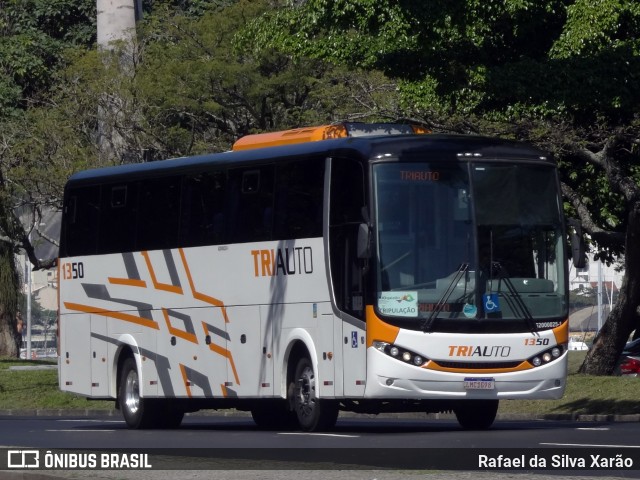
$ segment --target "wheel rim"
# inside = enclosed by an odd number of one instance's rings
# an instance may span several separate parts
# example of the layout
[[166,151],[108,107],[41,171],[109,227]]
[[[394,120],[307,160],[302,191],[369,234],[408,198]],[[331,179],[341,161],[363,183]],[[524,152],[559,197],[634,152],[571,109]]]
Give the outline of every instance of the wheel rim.
[[135,414],[138,410],[140,405],[139,384],[138,379],[137,372],[131,370],[126,377],[125,386],[125,404],[129,412]]
[[312,416],[316,405],[316,393],[315,378],[312,367],[306,366],[301,373],[297,381],[297,387],[296,398],[298,410],[302,416],[307,417]]

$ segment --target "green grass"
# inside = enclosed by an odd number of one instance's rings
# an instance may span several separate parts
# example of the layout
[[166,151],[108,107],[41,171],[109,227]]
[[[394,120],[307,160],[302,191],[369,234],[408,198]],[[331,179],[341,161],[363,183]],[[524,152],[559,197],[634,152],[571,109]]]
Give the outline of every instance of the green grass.
[[[576,374],[586,352],[569,352],[569,374],[565,396],[558,400],[510,400],[501,402],[499,414],[532,414],[537,415],[574,414],[640,414],[640,378],[628,377],[598,377]],[[57,373],[55,369],[29,371],[17,370],[9,370],[10,366],[52,364],[45,361],[29,361],[0,358],[0,410],[11,409],[42,410],[51,409],[102,409],[109,410],[114,408],[114,401],[92,401],[80,396],[59,391],[58,386]]]
[[499,413],[524,413],[540,415],[569,414],[598,415],[610,414],[619,415],[640,414],[640,378],[631,377],[590,376],[578,374],[577,372],[584,359],[586,352],[582,351],[570,351],[567,385],[564,396],[558,400],[519,400],[501,401]]
[[4,358],[0,358],[0,409],[18,409],[22,410],[47,409],[114,409],[114,401],[90,401],[81,396],[62,392],[58,389],[57,369],[37,370],[10,370],[9,367],[16,366],[55,365],[55,363],[39,360],[30,361]]

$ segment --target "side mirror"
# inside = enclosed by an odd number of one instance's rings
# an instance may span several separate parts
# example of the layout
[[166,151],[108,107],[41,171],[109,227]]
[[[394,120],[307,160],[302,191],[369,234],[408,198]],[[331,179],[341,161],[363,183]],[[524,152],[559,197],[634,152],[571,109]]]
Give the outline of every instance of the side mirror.
[[570,237],[573,265],[577,268],[584,268],[586,265],[586,248],[585,241],[580,222],[575,219],[568,219],[568,224],[572,229]]
[[358,227],[357,250],[357,257],[361,259],[365,259],[370,258],[371,252],[371,237],[370,230],[369,226],[365,223],[360,223]]

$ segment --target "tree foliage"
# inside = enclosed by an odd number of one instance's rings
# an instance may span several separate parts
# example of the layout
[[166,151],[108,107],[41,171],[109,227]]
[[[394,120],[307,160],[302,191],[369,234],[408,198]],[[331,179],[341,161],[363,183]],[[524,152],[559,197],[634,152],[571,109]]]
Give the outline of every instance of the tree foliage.
[[582,368],[591,373],[610,373],[629,333],[640,326],[638,314],[640,258],[639,230],[640,198],[638,184],[640,132],[640,4],[632,0],[510,0],[504,1],[468,0],[460,2],[435,1],[424,4],[399,0],[361,0],[345,1],[309,0],[301,4],[285,6],[255,20],[242,36],[243,45],[254,45],[256,49],[271,48],[293,55],[310,56],[352,66],[382,70],[397,83],[401,96],[401,115],[418,118],[437,129],[500,135],[531,141],[554,153],[560,164],[567,211],[580,217],[600,258],[609,261],[624,253],[626,274],[619,300]]
[[[619,301],[585,363],[585,371],[608,372],[625,339],[639,323],[637,309],[640,304],[640,206],[638,149],[640,144],[640,3],[630,0],[482,0],[411,2],[404,0],[145,0],[136,44],[124,63],[121,49],[102,56],[93,48],[95,4],[88,0],[0,0],[0,160],[1,240],[30,251],[25,232],[13,214],[16,206],[59,205],[62,184],[69,173],[94,165],[151,160],[227,149],[235,139],[246,133],[341,120],[412,118],[438,130],[497,135],[531,141],[554,153],[560,164],[567,212],[580,217],[600,257],[608,261],[624,253],[626,274]],[[118,133],[116,155],[106,156],[100,145],[106,131]]]

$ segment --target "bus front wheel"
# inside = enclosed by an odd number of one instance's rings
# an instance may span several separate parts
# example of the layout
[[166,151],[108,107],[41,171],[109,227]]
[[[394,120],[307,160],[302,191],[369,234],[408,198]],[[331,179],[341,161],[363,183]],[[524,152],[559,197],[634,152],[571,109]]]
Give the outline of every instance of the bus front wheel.
[[318,398],[318,386],[312,363],[308,357],[303,357],[298,360],[292,384],[292,388],[289,389],[292,395],[292,405],[301,429],[305,431],[314,431],[330,429],[335,425],[339,412],[337,402],[330,400],[326,400]]
[[460,400],[453,409],[460,426],[468,430],[485,430],[491,427],[496,417],[499,404],[499,400]]

